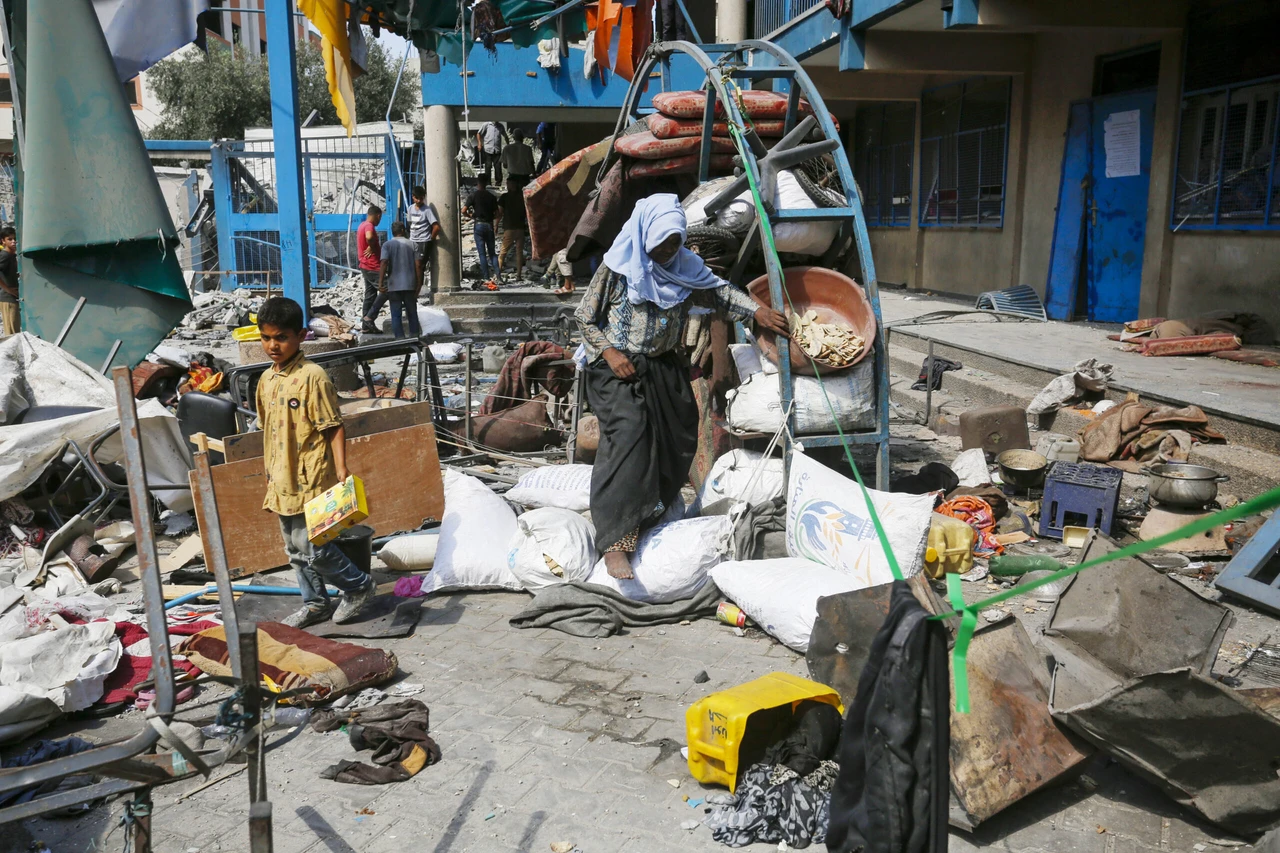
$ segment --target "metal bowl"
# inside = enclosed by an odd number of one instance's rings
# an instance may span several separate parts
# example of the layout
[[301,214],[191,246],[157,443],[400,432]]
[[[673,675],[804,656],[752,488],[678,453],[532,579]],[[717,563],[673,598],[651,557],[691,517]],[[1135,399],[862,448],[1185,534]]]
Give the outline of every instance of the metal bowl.
[[1000,453],[996,458],[1003,482],[1021,489],[1040,488],[1044,483],[1048,468],[1048,458],[1033,451],[1022,449],[1012,449]]
[[1196,509],[1201,508],[1216,499],[1219,483],[1228,481],[1229,477],[1209,467],[1185,463],[1163,463],[1146,466],[1143,471],[1148,475],[1148,491],[1152,500],[1167,506]]

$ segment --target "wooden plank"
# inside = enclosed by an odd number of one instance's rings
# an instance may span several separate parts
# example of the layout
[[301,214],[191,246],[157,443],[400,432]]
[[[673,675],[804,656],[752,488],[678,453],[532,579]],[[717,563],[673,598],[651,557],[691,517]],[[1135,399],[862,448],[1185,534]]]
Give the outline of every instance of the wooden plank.
[[[160,560],[161,573],[166,575],[184,566],[198,555],[203,553],[203,544],[199,534],[193,534],[184,540],[171,552]],[[197,523],[200,518],[197,514]]]
[[[209,590],[209,584],[183,585],[184,584],[172,585],[162,585],[162,593],[164,600],[169,601],[191,593],[204,592],[201,599],[218,599],[218,590]],[[236,591],[233,597],[238,599],[244,594]]]
[[[444,507],[443,484],[433,427],[429,422],[398,429],[353,437],[348,433],[347,461],[350,471],[363,479],[371,515],[364,523],[381,535],[416,529],[426,520],[442,518]],[[279,567],[287,563],[276,515],[261,509],[267,482],[260,457],[215,465],[211,470],[231,577]],[[399,412],[413,407],[406,406],[368,414]]]
[[[412,426],[431,423],[431,404],[429,400],[385,409],[378,409],[350,415],[342,415],[347,437],[351,439],[376,433],[406,428]],[[224,438],[226,464],[253,458],[259,458],[263,455],[261,430],[229,437]]]

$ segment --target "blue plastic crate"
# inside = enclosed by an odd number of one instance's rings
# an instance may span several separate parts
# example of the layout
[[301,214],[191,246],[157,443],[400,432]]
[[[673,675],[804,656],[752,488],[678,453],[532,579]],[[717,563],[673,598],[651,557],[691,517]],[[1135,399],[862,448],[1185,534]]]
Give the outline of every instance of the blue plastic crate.
[[1084,463],[1057,462],[1052,468],[1046,480],[1040,515],[1039,536],[1061,539],[1066,525],[1094,528],[1110,536],[1119,501],[1123,472],[1114,468]]

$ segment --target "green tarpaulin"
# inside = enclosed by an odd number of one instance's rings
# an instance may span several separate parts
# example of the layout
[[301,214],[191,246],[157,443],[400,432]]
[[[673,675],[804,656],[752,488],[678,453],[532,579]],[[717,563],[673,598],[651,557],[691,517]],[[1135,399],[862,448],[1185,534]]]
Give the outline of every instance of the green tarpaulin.
[[192,307],[176,252],[179,242],[131,109],[116,78],[113,61],[90,0],[29,0],[14,4],[14,49],[25,57],[19,82],[26,128],[21,191],[20,276],[23,328],[49,341],[56,338],[82,296],[87,300],[62,346],[90,366],[102,366],[117,339],[122,343],[113,363],[134,365],[145,357]]

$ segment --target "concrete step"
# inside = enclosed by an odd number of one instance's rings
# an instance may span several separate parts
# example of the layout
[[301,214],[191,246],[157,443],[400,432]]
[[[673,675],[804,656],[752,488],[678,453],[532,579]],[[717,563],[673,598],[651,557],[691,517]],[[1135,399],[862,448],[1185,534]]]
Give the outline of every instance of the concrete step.
[[[941,390],[932,393],[931,428],[946,429],[938,421],[939,415],[954,417],[967,410],[992,406],[1011,405],[1025,407],[1053,375],[967,350],[935,345],[934,355],[962,362],[964,368],[944,374]],[[1229,438],[1227,444],[1194,444],[1189,461],[1211,467],[1232,479],[1219,490],[1247,500],[1280,484],[1280,454],[1271,431],[1213,416],[1210,424]],[[927,355],[928,344],[906,336],[890,337],[890,398],[903,409],[895,414],[926,411],[926,393],[909,389],[916,380]],[[1042,418],[1031,433],[1032,443],[1045,431],[1075,436],[1090,420],[1070,409],[1063,409]],[[1123,400],[1123,393],[1107,395],[1112,399]]]
[[576,302],[580,298],[581,288],[573,296],[557,296],[551,291],[542,287],[524,286],[520,287],[508,287],[495,292],[483,290],[463,290],[440,293],[436,294],[436,303],[447,310],[450,306],[510,304],[558,304],[570,301]]
[[530,304],[511,304],[442,306],[437,303],[437,307],[443,308],[449,315],[451,322],[492,319],[517,321],[522,318],[543,321],[550,320],[563,313],[572,315],[577,307],[577,303],[549,304],[538,303]]

